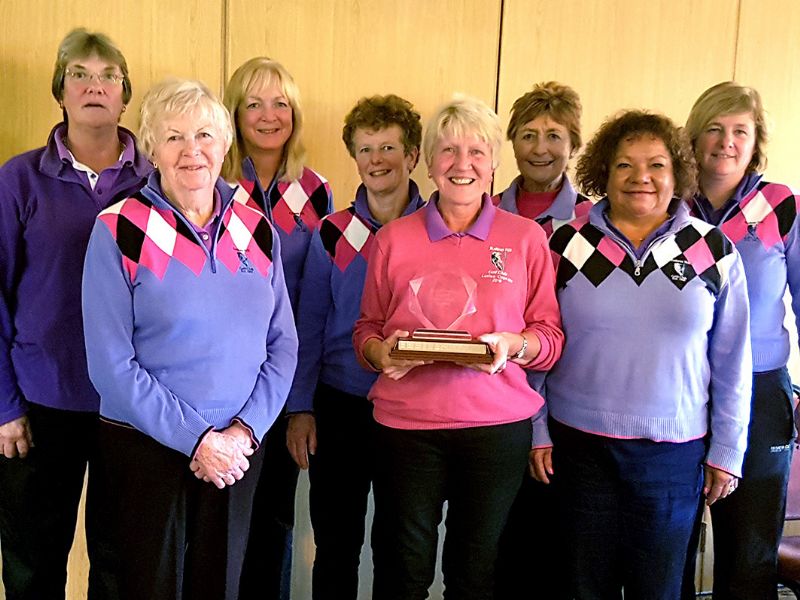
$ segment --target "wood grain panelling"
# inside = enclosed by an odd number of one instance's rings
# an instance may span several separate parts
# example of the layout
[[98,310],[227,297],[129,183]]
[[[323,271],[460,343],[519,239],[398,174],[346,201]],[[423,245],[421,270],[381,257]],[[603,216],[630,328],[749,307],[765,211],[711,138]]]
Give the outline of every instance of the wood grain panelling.
[[[289,69],[300,87],[307,127],[304,136],[309,152],[308,163],[331,181],[337,208],[349,205],[359,181],[355,167],[341,140],[343,118],[358,99],[366,95],[396,93],[413,102],[425,120],[437,105],[458,91],[474,95],[494,105],[500,6],[500,0],[406,0],[399,2],[392,0],[361,1],[357,0],[299,0],[295,2],[260,0],[230,0],[229,74],[246,59],[256,55],[267,55],[280,61]],[[421,164],[413,176],[426,193],[432,189]]]
[[43,145],[50,129],[62,116],[50,92],[50,83],[58,44],[67,32],[78,26],[107,33],[123,51],[127,60],[134,92],[131,104],[123,117],[123,124],[135,130],[138,125],[138,107],[144,93],[151,84],[169,75],[198,78],[204,81],[216,91],[221,90],[222,70],[222,34],[223,0],[184,0],[180,2],[156,0],[141,0],[131,3],[84,0],[3,0],[0,6],[0,105],[4,117],[0,135],[0,163],[25,150]]
[[[580,94],[584,109],[582,128],[585,143],[606,116],[624,108],[645,108],[663,112],[682,124],[695,97],[709,85],[732,77],[736,42],[737,2],[729,0],[656,0],[645,2],[638,0],[504,0],[498,106],[500,117],[507,124],[512,102],[539,81],[557,80],[572,86]],[[497,189],[504,189],[517,172],[510,144],[506,144],[495,180]]]
[[768,168],[766,174],[769,179],[800,187],[800,160],[798,156],[797,141],[800,136],[800,4],[794,0],[741,0],[741,13],[735,77],[738,82],[758,88],[772,124],[771,140],[768,149]]

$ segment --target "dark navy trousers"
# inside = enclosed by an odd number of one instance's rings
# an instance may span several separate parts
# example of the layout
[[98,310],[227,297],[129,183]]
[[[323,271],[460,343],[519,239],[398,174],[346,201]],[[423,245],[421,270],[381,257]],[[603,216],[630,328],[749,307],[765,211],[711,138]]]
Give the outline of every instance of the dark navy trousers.
[[559,520],[565,537],[568,580],[571,596],[577,600],[621,600],[623,587],[625,600],[675,600],[679,597],[687,549],[702,488],[702,463],[707,448],[703,439],[680,443],[658,442],[641,439],[617,439],[579,431],[550,419],[550,430],[553,443],[554,472],[559,479]]
[[742,478],[736,491],[728,497],[712,505],[711,511],[714,534],[714,600],[775,600],[777,596],[777,549],[781,538],[785,515],[787,487],[792,456],[793,424],[793,394],[787,368],[754,374],[751,418]]

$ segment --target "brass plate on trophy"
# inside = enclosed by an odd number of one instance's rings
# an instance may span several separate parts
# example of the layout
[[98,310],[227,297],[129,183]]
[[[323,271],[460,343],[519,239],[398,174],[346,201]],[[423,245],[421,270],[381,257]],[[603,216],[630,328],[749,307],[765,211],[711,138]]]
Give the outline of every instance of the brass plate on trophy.
[[403,360],[417,360],[488,364],[492,362],[493,356],[487,344],[473,339],[468,332],[464,331],[429,329],[416,329],[410,337],[400,338],[390,353],[390,357]]

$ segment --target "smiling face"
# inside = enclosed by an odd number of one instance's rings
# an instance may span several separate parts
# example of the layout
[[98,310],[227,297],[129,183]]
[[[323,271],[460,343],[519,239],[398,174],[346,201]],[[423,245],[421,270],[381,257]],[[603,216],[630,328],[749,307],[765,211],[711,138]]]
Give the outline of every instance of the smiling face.
[[358,127],[353,134],[353,147],[359,175],[369,194],[376,196],[392,194],[399,189],[407,190],[410,173],[413,169],[417,159],[418,152],[415,148],[409,154],[405,154],[400,125],[393,124],[378,131],[373,131]]
[[162,189],[170,199],[180,198],[188,194],[206,190],[211,193],[219,175],[224,156],[227,150],[225,136],[217,130],[211,119],[200,110],[180,115],[168,115],[163,119],[153,157],[161,175]]
[[238,108],[237,113],[238,127],[248,155],[252,155],[259,152],[282,150],[284,146],[291,136],[293,131],[293,112],[290,103],[276,81],[270,84],[249,91]]
[[610,165],[607,192],[613,217],[636,223],[648,223],[665,217],[674,192],[675,184],[671,156],[663,141],[656,137],[646,134],[641,136],[621,141]]
[[539,192],[550,191],[557,188],[567,167],[572,149],[569,132],[565,126],[555,121],[546,114],[542,114],[518,128],[512,142],[515,156],[520,173],[523,179],[523,188],[529,192]]
[[70,126],[96,128],[117,126],[124,107],[123,98],[123,87],[121,80],[115,83],[103,82],[99,76],[108,73],[122,76],[121,71],[117,65],[107,62],[94,54],[86,58],[71,60],[66,67],[67,73],[83,72],[89,75],[85,81],[79,81],[66,74],[61,101],[68,118]]
[[718,116],[709,123],[698,137],[695,144],[695,152],[700,172],[701,179],[712,178],[729,177],[738,181],[742,179],[746,173],[754,152],[756,141],[756,129],[754,119],[750,112],[736,114],[722,115]]
[[479,204],[483,194],[487,191],[492,180],[494,170],[491,145],[474,136],[456,137],[449,135],[444,135],[437,140],[433,150],[429,174],[439,191],[439,203],[459,205]]

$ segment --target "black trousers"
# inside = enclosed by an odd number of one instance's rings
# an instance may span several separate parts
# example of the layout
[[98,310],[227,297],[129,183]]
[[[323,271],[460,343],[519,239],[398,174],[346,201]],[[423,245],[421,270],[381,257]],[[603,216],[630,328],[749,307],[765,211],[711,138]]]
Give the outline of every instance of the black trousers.
[[[544,484],[532,478],[526,465],[522,485],[509,514],[508,521],[501,537],[495,575],[495,600],[507,600],[515,598],[520,590],[529,589],[528,600],[569,600],[568,586],[569,582],[563,531],[559,527],[557,518],[559,503],[557,494],[558,474],[550,476],[550,484]],[[531,573],[534,568],[538,574],[535,585],[531,585]]]
[[0,543],[2,547],[3,577],[7,600],[52,600],[64,598],[68,555],[73,542],[80,498],[88,464],[88,486],[85,522],[90,567],[88,593],[89,600],[113,599],[118,597],[113,568],[114,562],[109,541],[103,475],[98,446],[98,414],[59,410],[30,404],[28,414],[35,446],[26,458],[0,459]]
[[250,468],[243,479],[221,490],[196,478],[190,470],[188,457],[131,428],[101,423],[101,446],[106,457],[109,487],[112,502],[114,531],[120,563],[120,596],[126,600],[236,600],[239,596],[239,582],[248,536],[251,508],[263,456],[263,447],[250,457]]
[[428,589],[434,578],[437,548],[438,526],[442,518],[444,501],[448,504],[442,564],[446,600],[489,600],[493,597],[494,573],[498,540],[505,525],[508,513],[519,489],[530,449],[531,421],[527,419],[511,424],[448,430],[399,430],[377,425],[377,467],[374,487],[375,513],[372,535],[374,566],[374,600],[422,600],[428,597]]
[[263,465],[255,493],[250,528],[250,537],[247,547],[241,581],[239,600],[289,600],[291,579],[292,539],[295,509],[295,496],[299,470],[287,449],[286,440],[287,420],[281,415],[268,432],[263,442],[264,452]]
[[351,395],[324,384],[318,384],[314,402],[318,444],[316,454],[310,459],[310,514],[316,547],[312,585],[313,600],[355,600],[358,596],[358,574],[361,550],[365,539],[365,522],[369,494],[374,474],[375,458],[375,423],[372,416],[372,404],[367,398]]

